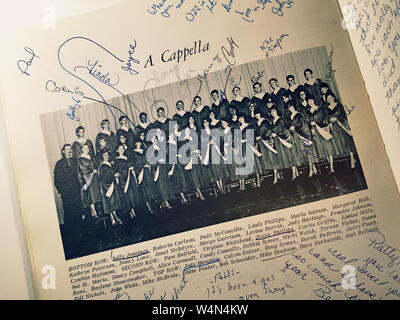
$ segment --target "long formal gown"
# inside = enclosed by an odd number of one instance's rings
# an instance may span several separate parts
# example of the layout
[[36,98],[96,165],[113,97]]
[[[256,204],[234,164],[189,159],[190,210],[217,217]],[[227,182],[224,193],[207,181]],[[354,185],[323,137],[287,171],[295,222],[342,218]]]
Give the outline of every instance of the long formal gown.
[[346,113],[343,105],[339,104],[332,105],[334,106],[327,105],[325,109],[327,114],[328,119],[336,118],[338,120],[332,123],[331,123],[333,139],[337,147],[338,151],[338,155],[347,155],[351,152],[356,153],[356,149],[353,137],[352,136]]
[[[135,173],[138,180],[138,190],[142,195],[141,199],[149,202],[153,201],[157,199],[157,193],[153,179],[154,178],[154,174],[152,166],[148,164],[146,157],[146,148],[139,149],[134,149],[132,153],[132,160],[134,168]],[[140,204],[144,207],[144,202]]]
[[108,213],[122,209],[123,205],[123,201],[118,184],[118,179],[113,175],[116,173],[111,163],[109,162],[103,162],[99,167],[99,172],[100,182],[102,193],[103,204],[104,212]]
[[228,127],[229,128],[222,129],[221,138],[221,147],[223,151],[224,161],[224,169],[227,174],[229,180],[232,182],[238,180],[236,179],[235,166],[233,152],[233,132],[232,128]]
[[135,176],[129,168],[134,164],[125,156],[119,156],[114,159],[114,168],[115,172],[120,174],[118,181],[118,185],[120,189],[120,193],[124,201],[124,206],[127,210],[136,209],[136,204],[135,193],[137,198],[138,191],[136,179],[136,173]]
[[296,166],[296,162],[294,157],[293,148],[293,142],[291,134],[288,126],[286,122],[283,118],[279,117],[273,121],[273,130],[276,135],[275,139],[275,143],[276,149],[278,153],[279,169],[284,169]]
[[259,172],[261,174],[266,174],[270,170],[279,169],[278,153],[275,147],[275,141],[272,136],[273,130],[273,126],[271,122],[267,119],[260,119],[260,121],[255,122],[254,126],[256,139],[258,148],[262,154],[259,165],[260,165]]
[[[220,149],[221,149],[220,137],[218,133],[219,130],[218,125],[219,122],[212,126],[208,129],[204,129],[204,142],[202,148],[203,167],[204,171],[208,171],[206,175],[210,183],[227,178],[222,164],[223,160],[221,157],[222,153]],[[212,140],[214,143],[208,145],[208,142]]]
[[[254,131],[252,124],[246,122],[244,125],[240,124],[238,128],[241,133],[241,137],[242,141],[240,143],[241,146],[240,151],[236,158],[236,170],[240,169],[243,173],[240,178],[243,179],[247,176],[251,175],[255,173],[259,173],[256,168],[257,166],[256,162],[260,159],[257,155],[261,156],[258,152],[255,140]],[[252,167],[249,166],[253,163]]]
[[82,204],[83,208],[87,208],[91,205],[102,201],[98,174],[93,172],[97,167],[93,159],[89,159],[81,156],[77,160],[77,164],[78,178],[81,185],[81,194]]
[[[183,193],[189,192],[190,190],[189,182],[187,180],[187,176],[184,167],[183,161],[181,161],[183,155],[181,149],[185,142],[179,140],[177,135],[171,134],[169,140],[172,145],[171,148],[176,150],[176,157],[170,166],[170,172],[172,172],[172,175],[170,175],[171,184],[174,191],[176,195]],[[179,136],[183,135],[182,130],[179,134]]]
[[156,200],[161,201],[167,201],[171,199],[175,198],[175,194],[174,190],[172,186],[172,182],[168,174],[169,170],[171,169],[168,163],[168,155],[167,148],[165,148],[162,141],[160,141],[156,144],[149,145],[148,151],[152,153],[158,159],[157,163],[152,164],[153,172],[154,175],[153,178],[154,189],[156,193]]
[[225,169],[223,155],[224,149],[220,134],[222,129],[221,128],[221,122],[216,120],[214,122],[210,121],[210,128],[214,134],[212,137],[214,144],[210,146],[210,162],[212,166],[212,171],[215,176],[215,180],[222,180],[228,177],[227,171]]
[[294,145],[294,154],[297,166],[304,165],[310,163],[315,163],[319,161],[317,150],[315,145],[312,141],[312,137],[310,129],[307,120],[302,113],[297,112],[290,116],[290,123],[289,125],[294,127],[294,132],[292,132]]
[[315,122],[317,124],[315,126],[311,126],[311,130],[313,138],[313,141],[317,150],[319,159],[322,160],[329,156],[333,156],[339,153],[338,149],[335,144],[333,140],[331,129],[329,125],[329,121],[325,110],[320,107],[315,108],[310,108],[308,111],[308,119],[309,123]]
[[[191,142],[192,144],[192,148],[187,148],[185,154],[185,158],[187,159],[187,163],[183,163],[189,185],[191,190],[194,191],[201,188],[209,183],[208,182],[204,175],[199,152],[200,148],[197,138],[199,135],[198,131],[196,127],[188,127],[185,131],[185,137],[187,138],[187,144],[192,138]],[[188,144],[185,146],[189,146]]]

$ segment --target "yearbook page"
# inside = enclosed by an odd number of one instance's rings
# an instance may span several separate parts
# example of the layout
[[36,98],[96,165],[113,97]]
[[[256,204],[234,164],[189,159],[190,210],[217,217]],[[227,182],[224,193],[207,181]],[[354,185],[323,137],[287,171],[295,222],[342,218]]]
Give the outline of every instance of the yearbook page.
[[[42,21],[1,35],[5,47],[1,64],[0,94],[10,152],[37,299],[127,299],[144,300],[227,299],[244,300],[267,299],[398,299],[400,286],[399,194],[361,74],[337,1],[223,1],[192,1],[166,0],[141,2],[125,1],[80,14],[62,15],[63,8],[55,6],[44,9]],[[161,305],[154,313],[164,313]]]

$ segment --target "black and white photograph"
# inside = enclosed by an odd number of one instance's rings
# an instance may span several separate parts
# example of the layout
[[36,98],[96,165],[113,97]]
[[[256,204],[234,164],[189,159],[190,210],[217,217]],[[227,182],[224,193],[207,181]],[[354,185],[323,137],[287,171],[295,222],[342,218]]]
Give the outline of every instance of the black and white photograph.
[[166,85],[160,84],[160,75],[143,83],[143,91],[132,88],[133,93],[83,105],[78,91],[71,102],[71,107],[60,106],[60,111],[40,115],[50,172],[53,180],[55,203],[66,260],[230,221],[356,192],[367,188],[357,149],[357,138],[351,129],[352,107],[340,97],[340,83],[336,83],[328,47],[321,46],[239,65],[229,65],[223,70],[207,73],[194,73],[187,80],[185,72],[179,75],[179,68],[169,72],[168,77],[175,77],[177,81]]

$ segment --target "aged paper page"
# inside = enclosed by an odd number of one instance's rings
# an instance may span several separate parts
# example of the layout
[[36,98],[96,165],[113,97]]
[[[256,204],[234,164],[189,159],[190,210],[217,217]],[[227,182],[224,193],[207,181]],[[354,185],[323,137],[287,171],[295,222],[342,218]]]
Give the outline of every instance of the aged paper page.
[[[1,264],[0,289],[0,299],[4,300],[13,299],[28,299],[33,298],[33,293],[30,263],[27,253],[24,241],[24,236],[18,210],[17,197],[13,192],[15,188],[12,177],[12,169],[8,152],[8,146],[2,119],[0,119],[0,176],[2,181],[0,185],[0,201],[2,205],[2,216],[3,222],[0,227],[0,256]],[[12,292],[8,289],[12,287]]]
[[389,1],[378,0],[370,1],[347,1],[339,0],[343,15],[361,71],[379,126],[398,186],[400,182],[400,169],[398,165],[400,158],[400,152],[397,141],[400,128],[400,92],[399,51],[398,47],[400,39],[400,4],[399,0]]
[[4,75],[0,80],[2,105],[22,215],[34,276],[35,292],[40,299],[322,299],[398,299],[400,284],[399,195],[356,60],[336,1],[185,1],[167,0],[154,3],[126,1],[106,8],[58,19],[46,13],[42,22],[1,36],[7,45],[1,64]]

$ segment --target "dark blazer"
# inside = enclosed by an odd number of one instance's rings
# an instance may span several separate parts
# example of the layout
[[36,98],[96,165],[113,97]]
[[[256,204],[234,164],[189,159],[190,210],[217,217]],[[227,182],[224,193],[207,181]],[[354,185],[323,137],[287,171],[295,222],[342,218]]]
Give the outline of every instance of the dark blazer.
[[57,190],[60,195],[64,198],[72,198],[80,195],[80,191],[81,187],[78,180],[76,159],[72,158],[69,160],[69,164],[65,157],[64,157],[57,162],[54,169],[54,183]]

